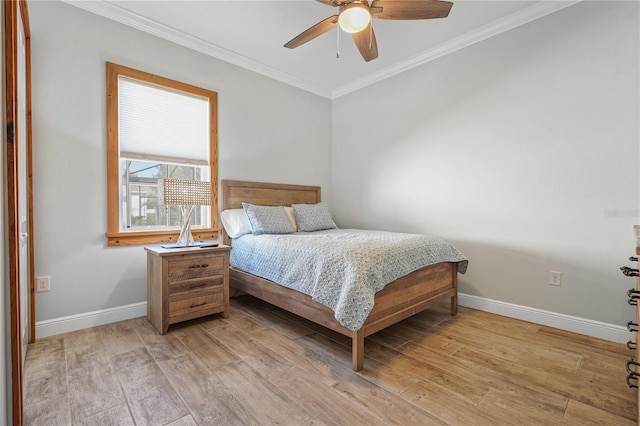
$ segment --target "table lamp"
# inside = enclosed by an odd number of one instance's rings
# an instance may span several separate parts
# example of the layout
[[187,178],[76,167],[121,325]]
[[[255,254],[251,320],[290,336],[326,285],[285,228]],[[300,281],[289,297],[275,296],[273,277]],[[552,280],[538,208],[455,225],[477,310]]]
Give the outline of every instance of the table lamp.
[[162,246],[166,248],[174,248],[196,246],[191,231],[191,223],[195,206],[211,205],[211,186],[210,182],[186,180],[180,179],[161,179],[158,181],[159,187],[159,198],[158,203],[161,205],[180,205],[181,229],[180,235],[175,245]]

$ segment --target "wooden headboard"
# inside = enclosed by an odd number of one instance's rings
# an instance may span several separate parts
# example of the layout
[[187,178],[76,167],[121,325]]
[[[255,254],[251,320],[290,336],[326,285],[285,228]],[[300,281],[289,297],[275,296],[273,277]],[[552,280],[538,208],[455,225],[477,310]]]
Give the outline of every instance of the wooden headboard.
[[[257,205],[276,206],[289,206],[296,203],[305,204],[313,204],[321,202],[321,188],[318,186],[312,186],[284,184],[244,181],[227,180],[222,179],[222,195],[221,210],[242,208],[242,202],[245,202]],[[225,244],[230,244],[230,239],[224,231],[221,224],[222,234],[222,242]]]

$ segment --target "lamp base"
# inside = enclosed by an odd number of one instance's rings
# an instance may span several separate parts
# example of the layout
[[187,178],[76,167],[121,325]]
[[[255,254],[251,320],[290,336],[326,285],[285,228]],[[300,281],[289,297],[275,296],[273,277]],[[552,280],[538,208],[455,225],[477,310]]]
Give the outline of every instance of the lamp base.
[[188,206],[180,206],[181,212],[181,231],[178,240],[174,243],[161,245],[162,248],[169,249],[196,247],[204,248],[205,247],[216,247],[220,244],[217,240],[205,241],[204,240],[194,241],[191,231],[191,222],[195,207],[193,204]]

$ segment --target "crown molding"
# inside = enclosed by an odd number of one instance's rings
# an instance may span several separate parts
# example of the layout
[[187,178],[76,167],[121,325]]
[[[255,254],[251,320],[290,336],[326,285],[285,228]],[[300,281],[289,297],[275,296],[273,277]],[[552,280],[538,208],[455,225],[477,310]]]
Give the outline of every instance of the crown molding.
[[462,35],[402,62],[366,76],[333,90],[331,100],[373,84],[451,53],[512,29],[578,3],[584,0],[571,0],[569,1],[545,1],[538,3]]
[[126,10],[114,4],[102,0],[92,1],[62,0],[63,2],[183,46],[309,92],[332,100],[436,59],[509,30],[578,3],[584,0],[554,1],[542,1],[447,42],[402,62],[365,76],[348,84],[332,89],[319,86],[212,43],[190,35]]
[[331,90],[314,84],[273,68],[215,44],[190,35],[160,23],[124,9],[115,4],[101,0],[91,1],[63,0],[63,2],[147,33],[210,56],[268,77],[326,98],[331,98]]

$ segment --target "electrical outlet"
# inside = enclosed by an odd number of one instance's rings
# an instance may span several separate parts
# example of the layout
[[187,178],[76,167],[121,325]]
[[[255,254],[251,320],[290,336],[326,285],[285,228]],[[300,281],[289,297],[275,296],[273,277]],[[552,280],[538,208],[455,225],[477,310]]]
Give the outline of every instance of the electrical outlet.
[[549,271],[549,285],[560,286],[561,286],[562,277],[562,273],[558,271]]
[[50,278],[49,276],[45,276],[43,277],[37,277],[36,280],[36,291],[39,292],[45,292],[50,291]]

